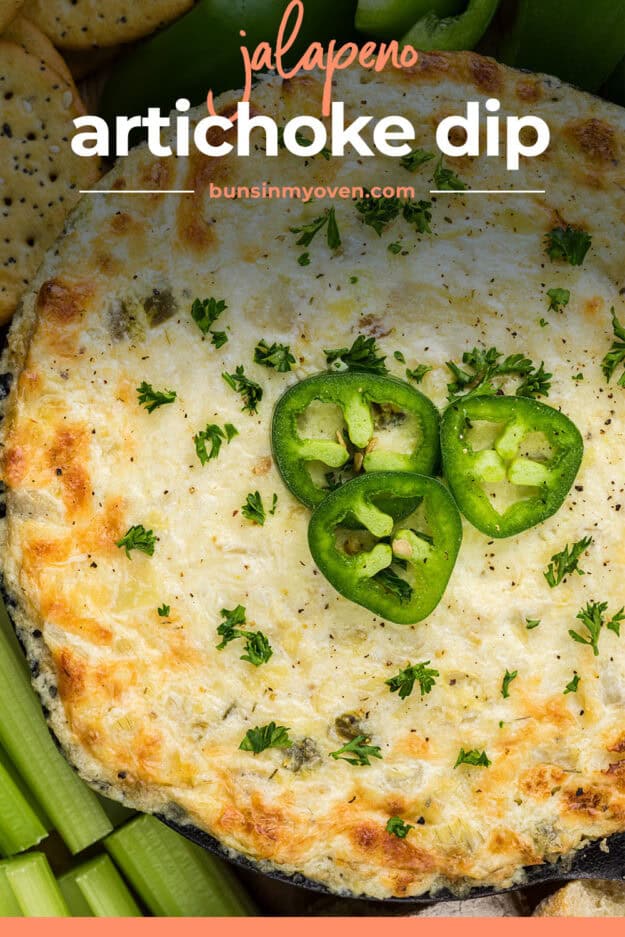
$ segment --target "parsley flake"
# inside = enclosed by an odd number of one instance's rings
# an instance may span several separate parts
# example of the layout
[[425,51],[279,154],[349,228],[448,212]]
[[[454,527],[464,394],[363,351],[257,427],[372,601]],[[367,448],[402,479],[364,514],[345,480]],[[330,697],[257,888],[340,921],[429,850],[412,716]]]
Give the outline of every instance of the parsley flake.
[[[603,359],[602,364],[602,371],[607,381],[611,380],[617,368],[622,365],[625,365],[625,328],[616,316],[613,306],[611,310],[612,318],[612,323],[614,335],[617,340],[613,342],[610,350]],[[618,386],[625,387],[625,369],[618,381]]]
[[445,191],[450,190],[466,190],[469,186],[461,180],[451,169],[444,167],[442,156],[437,163],[432,180],[437,190]]
[[[204,465],[209,461],[216,458],[219,454],[222,443],[225,439],[229,443],[239,433],[232,424],[226,424],[223,429],[215,424],[208,424],[205,429],[201,431],[193,437],[196,451],[201,464]],[[207,448],[210,441],[210,450]]]
[[268,662],[274,652],[266,636],[260,631],[254,632],[242,630],[238,626],[246,623],[246,612],[245,607],[239,605],[234,609],[222,609],[220,614],[224,620],[218,627],[217,632],[222,639],[221,643],[217,645],[217,649],[221,650],[234,640],[245,639],[244,653],[239,659],[249,662],[257,667]]
[[582,623],[588,633],[587,637],[573,630],[569,630],[569,636],[578,643],[586,645],[592,648],[594,656],[599,656],[598,644],[601,631],[604,626],[620,637],[620,625],[625,619],[625,607],[621,608],[610,620],[606,621],[604,617],[608,607],[606,602],[593,602],[588,603],[576,616]]
[[130,553],[133,549],[151,556],[154,554],[156,538],[152,530],[148,530],[142,525],[135,525],[130,527],[126,534],[115,544],[119,548],[125,548],[127,557],[130,558]]
[[550,588],[554,588],[561,583],[566,576],[575,573],[579,575],[584,575],[584,571],[580,569],[578,565],[583,553],[593,544],[593,538],[589,536],[582,539],[569,546],[568,544],[562,551],[552,556],[548,567],[544,574],[546,580]]
[[368,740],[365,735],[359,735],[344,745],[337,751],[331,753],[331,757],[337,760],[345,760],[350,764],[356,766],[369,766],[371,763],[369,759],[374,758],[382,759],[379,746],[372,746],[367,744]]
[[430,693],[436,682],[436,678],[440,676],[440,672],[429,667],[430,660],[414,665],[410,665],[393,677],[384,682],[390,687],[390,692],[398,692],[400,699],[404,699],[411,695],[416,681],[419,683],[421,697]]
[[169,616],[170,612],[170,606],[166,604],[161,605],[163,606],[158,607],[157,612],[159,616],[164,618]]
[[405,839],[410,831],[415,827],[404,822],[401,818],[395,816],[388,819],[386,826],[386,832],[400,839]]
[[336,217],[336,209],[333,207],[328,209],[320,216],[309,223],[298,227],[290,227],[291,233],[301,235],[296,242],[297,246],[309,247],[312,242],[318,233],[325,229],[328,247],[332,250],[336,250],[340,247],[342,243]]
[[510,685],[513,681],[518,675],[518,671],[509,672],[507,668],[502,682],[501,694],[504,699],[508,699],[510,695],[509,690]]
[[211,335],[211,341],[216,348],[222,347],[228,340],[227,336],[225,332],[212,332],[212,326],[219,318],[224,311],[228,308],[225,300],[217,300],[211,297],[201,300],[197,297],[194,301],[191,308],[191,315],[203,335]]
[[422,364],[418,364],[416,368],[412,369],[406,369],[406,375],[409,379],[414,380],[417,384],[421,384],[426,375],[432,371],[433,367]]
[[532,630],[536,628],[541,625],[541,620],[537,620],[528,618],[526,618],[526,630]]
[[447,367],[452,373],[454,380],[448,384],[448,399],[452,404],[461,399],[468,399],[475,396],[494,395],[500,390],[501,381],[494,382],[496,378],[516,377],[522,380],[515,395],[529,397],[546,396],[551,386],[551,374],[545,371],[542,362],[538,369],[529,358],[522,354],[512,354],[503,359],[503,354],[493,347],[486,350],[474,347],[472,351],[468,351],[463,354],[462,361],[464,368],[452,362],[447,362]]
[[355,371],[378,374],[385,374],[389,372],[385,364],[386,356],[380,354],[374,337],[367,337],[359,335],[350,348],[346,347],[332,350],[324,350],[327,364],[335,371]]
[[397,350],[396,352],[395,350],[393,357],[399,362],[404,364],[407,362],[406,361],[405,357],[401,351]]
[[303,267],[309,266],[311,262],[310,254],[309,252],[305,252],[298,257],[298,264]]
[[401,167],[409,171],[413,172],[429,161],[435,159],[435,154],[420,148],[415,148],[408,154],[400,158],[400,163]]
[[136,390],[138,397],[138,403],[143,406],[150,414],[160,407],[166,405],[173,403],[177,397],[176,391],[155,391],[151,384],[144,381]]
[[261,401],[263,397],[263,390],[261,386],[250,378],[245,375],[243,365],[239,365],[232,374],[225,372],[222,373],[222,377],[231,388],[242,396],[244,403],[242,410],[251,414],[257,414],[258,405]]
[[576,692],[578,688],[581,679],[579,675],[575,674],[572,680],[567,684],[563,693],[565,695]]
[[387,249],[391,254],[396,255],[400,254],[402,250],[402,245],[398,242],[394,242],[389,244]]
[[556,227],[545,235],[545,251],[552,261],[561,260],[566,262],[573,266],[581,266],[592,243],[591,235],[585,231],[567,224],[566,227]]
[[285,749],[291,746],[292,742],[288,735],[289,729],[283,726],[277,726],[273,721],[266,725],[249,729],[239,746],[239,750],[252,752],[256,755],[269,748]]
[[485,751],[479,752],[478,750],[474,749],[467,751],[461,748],[456,762],[454,768],[463,765],[467,765],[481,767],[488,767],[492,764]]
[[[242,507],[242,515],[248,520],[258,525],[263,526],[266,519],[266,513],[260,493],[257,491],[248,494],[245,503]],[[272,508],[269,512],[270,515],[275,514],[277,502],[277,494],[273,494]]]
[[570,298],[570,291],[562,288],[554,288],[547,291],[547,295],[550,299],[549,308],[548,306],[549,311],[560,312],[568,305]]
[[430,223],[432,219],[432,215],[430,211],[431,205],[430,201],[421,200],[417,201],[406,201],[403,208],[403,218],[420,233],[424,233],[431,234]]
[[398,197],[384,197],[374,198],[369,189],[364,189],[364,197],[356,202],[356,209],[365,225],[372,227],[380,237],[386,229],[400,214],[403,205]]
[[254,355],[254,362],[268,368],[272,368],[281,373],[291,372],[291,365],[296,363],[296,359],[292,354],[288,345],[273,343],[269,346],[264,339],[258,342],[255,348]]

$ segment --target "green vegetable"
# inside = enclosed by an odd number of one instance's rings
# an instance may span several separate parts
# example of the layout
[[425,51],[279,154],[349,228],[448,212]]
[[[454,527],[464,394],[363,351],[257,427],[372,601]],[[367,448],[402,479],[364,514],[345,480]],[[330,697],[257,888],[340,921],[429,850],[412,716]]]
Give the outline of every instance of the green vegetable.
[[592,647],[594,657],[599,655],[598,643],[601,632],[604,626],[620,637],[620,626],[625,619],[625,607],[622,608],[606,621],[605,616],[608,607],[606,602],[593,602],[588,603],[576,616],[582,623],[588,633],[586,637],[571,629],[568,634],[575,642]]
[[532,630],[540,626],[541,620],[532,619],[526,618],[526,630]]
[[269,346],[263,339],[257,343],[254,353],[254,359],[255,363],[260,364],[268,368],[272,368],[279,372],[283,373],[291,371],[291,365],[296,364],[296,359],[291,353],[288,345],[273,343]]
[[106,835],[112,827],[95,796],[80,780],[57,749],[48,730],[39,702],[34,692],[24,679],[23,668],[16,663],[13,648],[0,628],[0,743],[34,796],[40,803],[71,851],[75,854]]
[[398,692],[401,699],[404,699],[411,695],[415,682],[419,683],[421,697],[430,693],[436,682],[436,678],[440,676],[440,672],[429,667],[430,660],[414,665],[410,665],[393,677],[384,682],[390,687],[391,692]]
[[592,237],[587,231],[569,225],[565,227],[558,227],[551,230],[545,237],[545,251],[552,261],[560,260],[568,263],[573,266],[581,266],[592,244]]
[[416,384],[421,384],[425,376],[433,370],[433,367],[422,364],[420,364],[414,369],[406,369],[406,375],[410,380],[414,380]]
[[430,210],[432,203],[424,200],[414,201],[410,200],[404,203],[403,212],[403,216],[406,221],[416,229],[417,233],[424,234],[424,233],[431,234],[430,223],[432,219],[432,215]]
[[469,50],[475,47],[488,28],[501,0],[469,0],[465,11],[455,16],[440,16],[435,9],[420,18],[402,39],[402,45],[410,45],[419,50]]
[[581,679],[579,675],[575,674],[571,681],[567,684],[563,693],[565,695],[576,692],[578,688]]
[[[241,510],[243,516],[248,520],[263,527],[266,519],[266,513],[260,493],[256,491],[247,495],[246,501]],[[273,506],[269,513],[273,515],[275,513],[275,509],[277,502],[277,496],[274,492],[273,499]]]
[[158,607],[157,612],[159,616],[164,618],[169,616],[170,612],[170,606],[166,604],[161,605],[163,606]]
[[518,671],[511,672],[506,670],[502,683],[501,694],[503,698],[509,698],[510,695],[509,690],[510,685],[514,679],[518,676]]
[[406,823],[400,817],[391,817],[387,822],[386,827],[386,831],[390,834],[394,835],[398,838],[405,839],[410,831],[415,827]]
[[244,404],[241,411],[246,412],[252,415],[257,413],[258,406],[263,397],[263,390],[260,385],[245,375],[243,365],[239,365],[232,374],[226,372],[222,373],[222,377],[231,389],[240,394],[243,400]]
[[14,893],[7,878],[5,870],[6,864],[0,863],[0,918],[22,917],[23,915]]
[[[172,109],[178,97],[187,97],[194,103],[203,103],[210,87],[217,93],[244,86],[244,73],[240,45],[244,42],[250,51],[262,42],[275,43],[278,27],[289,0],[200,0],[187,15],[134,48],[114,68],[104,90],[98,111],[108,120],[119,114],[144,114],[148,106],[160,107],[165,115]],[[292,67],[312,41],[320,41],[325,44],[331,39],[341,40],[352,35],[356,0],[306,0],[303,27],[296,42],[285,58],[288,67]],[[239,36],[242,28],[247,34],[244,40]]]
[[567,306],[570,300],[570,291],[562,288],[555,288],[547,290],[547,295],[550,300],[549,307],[549,311],[560,312]]
[[227,866],[150,816],[144,815],[132,820],[107,838],[103,844],[125,877],[153,915],[165,917],[235,917],[255,914],[255,908]]
[[[238,432],[232,424],[226,424],[223,429],[215,424],[208,424],[205,429],[196,434],[193,438],[197,455],[202,465],[204,465],[209,461],[218,457],[223,440],[227,440],[228,445]],[[210,442],[210,451],[206,446]]]
[[262,632],[253,632],[241,630],[236,625],[246,624],[246,614],[244,606],[238,605],[234,610],[222,609],[220,614],[224,620],[218,627],[217,631],[222,640],[217,646],[218,650],[224,649],[231,641],[242,638],[246,640],[245,653],[240,659],[250,662],[255,666],[268,662],[273,653],[272,649],[268,640]]
[[59,880],[59,886],[72,915],[76,917],[125,917],[142,916],[138,906],[108,855],[101,855],[64,874]]
[[368,189],[364,189],[364,197],[356,202],[356,209],[365,225],[371,226],[380,237],[390,224],[399,216],[402,209],[402,201],[396,197],[373,197]]
[[[276,404],[272,426],[272,445],[276,465],[290,491],[307,506],[312,507],[320,503],[326,495],[321,479],[314,479],[310,470],[313,463],[320,463],[332,469],[340,469],[347,476],[382,471],[410,471],[433,474],[439,458],[438,412],[429,399],[406,383],[394,378],[371,373],[371,369],[383,366],[384,358],[378,357],[374,346],[365,347],[361,344],[360,349],[340,349],[326,353],[328,360],[370,369],[370,373],[323,373],[291,386]],[[299,428],[301,419],[316,402],[339,407],[345,423],[336,434],[302,436]],[[407,436],[406,451],[401,451],[395,441],[392,449],[386,447],[387,432],[405,423],[411,431]],[[378,445],[370,446],[375,436]],[[340,487],[341,479],[333,487]]]
[[16,782],[6,760],[6,756],[0,750],[0,854],[7,856],[22,852],[39,843],[47,836],[47,831],[30,805],[28,800]]
[[435,154],[421,148],[417,148],[412,150],[409,154],[400,158],[400,165],[409,171],[413,172],[429,161],[435,159]]
[[[479,530],[491,537],[502,538],[518,534],[544,521],[561,507],[577,475],[583,454],[583,440],[576,426],[562,413],[534,400],[504,396],[489,396],[462,399],[448,408],[441,423],[441,443],[445,477],[461,512]],[[487,486],[506,482],[519,487],[519,497],[501,511],[497,510],[487,491]],[[473,448],[471,432],[475,422],[492,425],[496,437],[490,446]],[[524,451],[524,440],[534,434],[542,434],[549,448],[543,452]]]
[[584,575],[584,571],[579,568],[579,562],[582,556],[594,541],[590,535],[576,542],[569,547],[569,544],[560,552],[552,556],[548,567],[544,575],[550,587],[553,588],[560,584],[566,576],[576,573],[579,575]]
[[359,0],[356,13],[355,26],[359,32],[382,39],[394,39],[402,35],[418,20],[428,14],[433,13],[441,17],[453,15],[459,12],[463,5],[462,0]]
[[326,239],[328,246],[331,250],[337,250],[341,245],[341,239],[336,218],[336,211],[333,206],[311,222],[297,227],[290,227],[291,234],[292,233],[301,235],[296,242],[297,246],[309,247],[312,242],[318,233],[325,229],[326,233]]
[[503,381],[494,379],[516,378],[522,381],[515,392],[517,396],[532,396],[547,395],[551,386],[550,379],[552,375],[545,372],[542,362],[538,370],[529,358],[519,353],[507,356],[502,362],[503,355],[494,347],[484,350],[474,347],[472,351],[464,353],[462,359],[463,368],[452,362],[447,362],[447,367],[455,378],[448,386],[448,400],[452,403],[472,397],[498,394],[501,389]]
[[137,389],[138,399],[139,404],[145,407],[146,411],[151,414],[155,410],[161,406],[173,403],[176,399],[177,395],[175,391],[155,391],[151,385],[144,381]]
[[225,300],[217,300],[213,297],[202,300],[196,298],[192,304],[191,313],[192,317],[198,326],[203,335],[211,335],[211,341],[218,348],[222,347],[227,341],[227,335],[223,332],[214,332],[212,329],[213,324],[217,321],[223,312],[228,308]]
[[136,550],[149,556],[153,556],[156,542],[156,537],[152,530],[148,530],[142,525],[133,525],[120,540],[115,543],[118,548],[125,548],[128,559],[132,550]]
[[288,736],[289,728],[282,726],[278,726],[273,721],[266,725],[253,728],[247,731],[245,736],[239,746],[240,750],[252,752],[255,755],[260,753],[269,748],[276,748],[281,749],[288,748],[292,745],[292,741]]
[[62,894],[50,868],[48,861],[42,853],[34,852],[0,863],[0,874],[4,875],[13,893],[22,915],[26,917],[69,917],[70,913]]
[[591,91],[597,91],[625,54],[625,3],[621,0],[598,0],[590,4],[585,0],[517,0],[505,7],[509,14],[501,44],[497,51],[497,58],[509,65],[520,66],[533,71],[555,74],[564,80]]
[[344,745],[338,750],[331,753],[331,757],[337,760],[344,760],[354,766],[370,766],[370,758],[382,759],[379,746],[372,746],[368,744],[368,739],[363,735],[359,735]]
[[[602,371],[607,381],[611,380],[617,368],[625,364],[625,328],[616,316],[614,308],[611,309],[613,330],[616,341],[614,341],[609,352],[605,356],[602,362]],[[625,370],[617,382],[620,387],[625,387]]]
[[[461,521],[456,507],[448,492],[438,481],[425,476],[407,472],[376,471],[353,479],[337,490],[330,493],[314,510],[309,526],[308,539],[312,555],[319,569],[340,594],[387,620],[402,624],[413,624],[427,617],[439,603],[454,567],[462,536]],[[406,508],[398,513],[402,519],[396,523],[385,507],[390,497],[399,505],[404,501]],[[363,528],[351,535],[349,529],[355,522]],[[394,580],[389,583],[387,576],[391,566]],[[401,580],[404,588],[397,588],[397,580]]]
[[344,347],[332,350],[324,350],[328,366],[337,371],[355,371],[383,375],[389,372],[385,364],[386,357],[380,354],[374,337],[366,337],[360,334],[355,340],[351,347]]
[[467,751],[461,748],[456,762],[454,768],[463,765],[484,767],[488,767],[492,764],[485,751],[479,752],[478,750],[474,749]]
[[432,181],[437,190],[446,191],[454,191],[465,190],[469,187],[449,168],[444,167],[443,162],[443,157],[441,156],[436,165]]

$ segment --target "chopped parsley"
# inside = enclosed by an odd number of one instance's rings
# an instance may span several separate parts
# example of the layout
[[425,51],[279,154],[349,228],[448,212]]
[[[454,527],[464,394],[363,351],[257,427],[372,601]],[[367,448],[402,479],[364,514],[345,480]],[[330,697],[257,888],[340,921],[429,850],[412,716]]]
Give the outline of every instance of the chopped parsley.
[[397,242],[392,242],[394,243],[389,244],[387,249],[391,254],[397,255],[401,253],[402,247],[401,243]]
[[508,699],[510,695],[509,691],[510,685],[513,681],[518,675],[518,671],[509,672],[507,668],[502,682],[501,694],[504,699]]
[[[299,131],[295,131],[295,140],[298,145],[304,148],[310,147],[315,142]],[[329,161],[331,158],[331,150],[325,145],[319,152],[319,154],[310,153],[306,158],[312,158],[316,155],[321,155],[325,160]],[[286,148],[284,137],[284,127],[278,127],[278,145],[282,148]]]
[[365,189],[363,198],[356,202],[356,209],[361,216],[361,220],[367,225],[373,228],[380,237],[386,229],[400,214],[402,207],[400,199],[396,197],[384,197],[374,198],[369,190]]
[[593,538],[589,536],[582,539],[569,546],[568,544],[562,551],[552,556],[548,567],[544,574],[546,580],[551,589],[560,584],[566,576],[575,573],[579,575],[584,575],[584,571],[580,569],[578,565],[583,553],[590,547],[593,542]]
[[469,186],[461,180],[451,169],[444,167],[443,162],[443,156],[437,162],[432,180],[437,190],[445,191],[448,190],[466,190]]
[[536,628],[541,625],[541,620],[537,620],[528,618],[526,618],[526,630],[532,630]]
[[481,767],[488,767],[492,764],[485,751],[479,752],[478,750],[474,749],[467,751],[461,748],[456,762],[454,768],[463,765],[467,765]]
[[337,760],[345,760],[350,764],[356,766],[367,766],[371,764],[369,760],[371,757],[381,759],[380,746],[372,746],[367,744],[368,740],[366,736],[362,735],[358,735],[353,739],[336,751],[331,753],[331,757]]
[[[226,423],[223,429],[215,424],[208,424],[205,429],[196,434],[193,438],[197,455],[202,465],[215,458],[219,455],[222,443],[225,439],[228,443],[239,433],[232,424]],[[208,448],[208,443],[210,443],[210,451]]]
[[[242,507],[242,515],[248,520],[258,525],[263,526],[266,519],[266,513],[260,493],[257,491],[248,494],[245,503]],[[269,512],[270,515],[275,514],[278,498],[277,494],[273,493],[272,507]]]
[[[616,316],[614,308],[611,308],[612,322],[614,335],[617,340],[613,342],[610,350],[603,359],[602,364],[602,370],[605,377],[608,382],[611,380],[617,368],[625,364],[625,328]],[[618,381],[618,386],[625,387],[625,369]]]
[[219,651],[225,648],[230,642],[239,639],[244,639],[246,643],[244,648],[245,652],[239,659],[249,662],[257,667],[269,661],[273,653],[271,646],[266,636],[260,631],[254,632],[242,630],[237,626],[246,624],[246,608],[238,604],[235,609],[222,609],[220,614],[224,620],[218,627],[217,632],[221,639],[221,643],[216,646]]
[[538,369],[529,358],[522,354],[514,354],[503,358],[503,354],[493,347],[485,350],[474,347],[472,351],[464,352],[462,359],[463,368],[452,362],[446,363],[455,380],[448,384],[448,398],[451,403],[476,396],[493,395],[499,391],[501,382],[495,383],[495,379],[513,376],[522,380],[515,395],[529,397],[546,396],[551,386],[551,373],[545,372],[543,362]]
[[394,352],[394,358],[399,362],[404,364],[407,362],[406,361],[405,357],[401,351],[398,350]]
[[163,606],[158,607],[157,612],[159,616],[164,618],[169,616],[170,612],[170,606],[166,604],[161,605]]
[[382,570],[374,576],[374,580],[380,583],[386,591],[393,595],[398,599],[400,604],[405,604],[411,600],[413,593],[413,588],[407,581],[394,572],[394,570],[389,567]]
[[612,618],[606,621],[604,617],[608,607],[606,602],[593,602],[588,603],[576,616],[582,623],[588,633],[587,637],[569,629],[569,635],[574,641],[591,647],[595,656],[599,655],[598,644],[601,631],[604,626],[619,636],[621,623],[625,620],[625,607],[621,608]]
[[547,290],[547,295],[550,301],[549,307],[549,311],[560,312],[568,305],[570,298],[570,291],[562,288],[555,288]]
[[430,223],[432,219],[432,215],[430,210],[432,202],[423,200],[415,201],[410,200],[405,202],[403,209],[403,217],[411,226],[415,227],[418,233],[431,233]]
[[415,369],[406,368],[406,375],[409,379],[414,380],[417,384],[421,384],[425,376],[433,370],[432,367],[420,363]]
[[240,750],[252,752],[256,755],[269,748],[274,748],[283,749],[288,748],[292,745],[292,741],[288,736],[289,728],[282,726],[277,726],[273,721],[266,725],[253,728],[248,731],[239,746]]
[[415,827],[404,822],[401,818],[395,816],[388,819],[386,826],[386,832],[393,835],[400,839],[405,839],[407,836],[410,830]]
[[359,335],[350,348],[346,347],[332,350],[324,350],[327,364],[335,371],[357,371],[378,374],[385,374],[389,372],[385,364],[386,356],[380,354],[374,337],[367,337]]
[[311,262],[310,254],[309,252],[305,252],[298,257],[298,264],[303,267],[309,266]]
[[567,684],[563,693],[565,695],[576,692],[578,688],[581,679],[579,675],[575,674],[572,680]]
[[177,397],[176,391],[155,391],[150,383],[144,381],[136,390],[138,397],[138,403],[143,406],[150,414],[159,407],[173,403]]
[[196,298],[192,304],[191,313],[192,317],[198,326],[203,335],[211,335],[212,344],[217,348],[221,348],[228,340],[226,333],[214,331],[212,329],[213,324],[217,321],[223,312],[228,308],[225,300],[217,300],[213,297],[202,300]]
[[242,410],[253,414],[257,413],[258,405],[261,401],[263,396],[263,390],[260,385],[245,375],[243,365],[239,365],[232,374],[225,372],[222,373],[222,377],[231,388],[242,396],[244,403]]
[[270,345],[263,339],[258,342],[254,351],[254,362],[268,368],[272,368],[279,372],[284,373],[291,371],[291,365],[296,363],[296,359],[292,354],[288,345],[280,344],[274,342]]
[[415,148],[408,154],[400,158],[400,163],[401,167],[409,171],[413,172],[429,161],[435,159],[435,154],[420,148]]
[[552,261],[562,260],[574,266],[581,266],[592,243],[591,235],[585,231],[567,224],[566,227],[556,227],[545,235],[545,250]]
[[390,687],[390,692],[398,692],[400,699],[404,699],[411,695],[414,688],[415,682],[419,683],[421,697],[430,693],[436,682],[436,678],[440,676],[440,672],[429,667],[430,660],[414,665],[410,665],[393,677],[384,682]]
[[320,216],[309,223],[298,227],[290,227],[291,233],[301,235],[296,242],[297,246],[309,247],[312,242],[318,233],[325,229],[328,247],[332,250],[336,250],[340,247],[342,243],[336,217],[336,209],[333,207],[328,209]]
[[129,559],[131,550],[136,550],[144,553],[151,557],[154,554],[156,538],[152,530],[148,530],[142,525],[135,525],[130,527],[126,534],[120,540],[115,543],[118,548],[124,548]]

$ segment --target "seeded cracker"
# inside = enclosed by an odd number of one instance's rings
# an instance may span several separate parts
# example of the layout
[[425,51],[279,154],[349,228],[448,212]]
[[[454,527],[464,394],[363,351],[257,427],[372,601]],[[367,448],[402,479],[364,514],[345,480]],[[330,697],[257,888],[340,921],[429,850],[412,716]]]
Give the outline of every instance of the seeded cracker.
[[45,251],[61,232],[67,214],[79,198],[79,190],[93,184],[99,175],[96,161],[74,156],[68,146],[73,129],[71,119],[84,111],[75,88],[18,44],[1,40],[0,47],[0,181],[0,323],[8,320],[14,311],[20,296],[38,267]]
[[24,11],[50,38],[56,46],[65,49],[85,49],[97,46],[109,46],[134,40],[150,34],[188,11],[193,6],[193,0],[27,0]]
[[4,30],[5,28],[17,14],[23,4],[24,0],[0,0],[0,32]]
[[40,63],[54,71],[69,83],[73,82],[72,74],[63,58],[57,51],[46,35],[31,21],[22,15],[17,15],[1,35],[3,40],[17,43],[28,53],[34,56]]

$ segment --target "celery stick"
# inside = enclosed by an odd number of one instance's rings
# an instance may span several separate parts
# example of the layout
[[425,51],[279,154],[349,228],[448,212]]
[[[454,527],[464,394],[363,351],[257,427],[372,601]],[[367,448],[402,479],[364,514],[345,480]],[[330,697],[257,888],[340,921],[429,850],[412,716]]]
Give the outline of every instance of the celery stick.
[[2,748],[0,746],[0,766],[4,768],[27,802],[32,810],[36,815],[41,825],[49,832],[53,829],[53,825],[45,813],[43,809],[26,784]]
[[42,853],[35,852],[9,860],[5,860],[2,864],[7,879],[24,917],[69,917],[69,911],[46,858]]
[[26,684],[4,629],[0,628],[0,742],[35,797],[40,803],[73,854],[110,833],[112,826],[94,794],[83,784],[58,751],[50,735],[37,698],[32,688]]
[[47,831],[41,823],[9,773],[0,761],[0,852],[7,856],[22,852],[37,844],[46,837]]
[[245,916],[256,914],[253,904],[226,865],[150,816],[144,815],[133,820],[116,831],[105,840],[104,845],[153,915],[177,917]]
[[19,917],[23,916],[7,877],[2,863],[0,863],[0,918],[11,917]]
[[[86,916],[107,917],[124,917],[141,916],[140,910],[116,868],[108,855],[101,855],[70,871],[60,878],[59,884],[65,896],[73,916],[85,916],[85,907],[87,911]],[[82,901],[76,895],[76,889]]]
[[0,598],[0,633],[4,639],[2,643],[3,653],[9,653],[16,665],[16,672],[20,672],[23,678],[25,683],[30,684],[30,674],[28,664],[19,643],[5,606],[4,602]]

